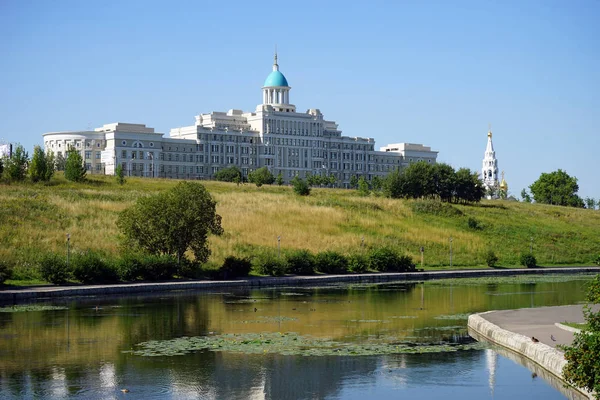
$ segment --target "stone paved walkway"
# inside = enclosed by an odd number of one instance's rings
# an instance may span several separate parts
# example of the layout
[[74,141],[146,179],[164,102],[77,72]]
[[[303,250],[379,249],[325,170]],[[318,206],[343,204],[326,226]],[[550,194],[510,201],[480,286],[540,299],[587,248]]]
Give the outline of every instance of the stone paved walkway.
[[[487,320],[503,329],[529,337],[535,337],[542,343],[555,348],[558,345],[571,344],[573,340],[573,333],[555,326],[555,323],[570,322],[581,323],[585,322],[582,310],[583,305],[570,305],[568,306],[544,307],[513,310],[505,310],[489,312],[481,315]],[[555,340],[551,340],[553,336]]]

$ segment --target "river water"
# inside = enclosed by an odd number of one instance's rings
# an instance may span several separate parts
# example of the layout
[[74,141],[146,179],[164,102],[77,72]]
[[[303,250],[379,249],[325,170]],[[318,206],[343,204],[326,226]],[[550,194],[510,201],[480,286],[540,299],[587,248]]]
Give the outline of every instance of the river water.
[[578,396],[544,380],[543,374],[527,369],[516,358],[473,341],[467,333],[467,314],[489,310],[574,304],[583,301],[587,276],[580,275],[401,282],[373,285],[345,285],[309,288],[305,287],[210,292],[181,292],[147,296],[103,297],[57,300],[1,309],[0,316],[0,399],[15,399],[375,399],[413,398],[418,399],[560,399]]

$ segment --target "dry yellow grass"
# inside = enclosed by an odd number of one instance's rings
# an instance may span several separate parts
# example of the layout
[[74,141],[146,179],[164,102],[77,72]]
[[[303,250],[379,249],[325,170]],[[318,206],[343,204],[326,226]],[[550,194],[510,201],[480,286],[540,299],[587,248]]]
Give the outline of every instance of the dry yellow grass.
[[[420,261],[420,247],[424,245],[426,265],[440,266],[449,264],[449,238],[452,237],[453,263],[458,266],[482,265],[487,250],[495,251],[503,265],[516,265],[521,253],[529,251],[530,241],[534,237],[534,252],[541,264],[590,263],[600,254],[600,211],[496,201],[473,206],[451,205],[458,215],[449,216],[419,213],[414,210],[413,201],[395,200],[378,197],[360,197],[355,191],[336,189],[313,189],[309,197],[297,197],[289,187],[240,185],[218,182],[202,182],[217,201],[217,212],[221,215],[225,234],[220,237],[211,237],[212,262],[219,264],[229,254],[247,255],[256,247],[277,249],[277,236],[281,236],[281,250],[304,249],[312,251],[335,250],[346,253],[362,252],[369,247],[390,246]],[[0,258],[19,265],[30,263],[39,255],[49,252],[65,252],[65,234],[70,233],[72,250],[96,249],[116,256],[119,252],[119,233],[115,224],[119,212],[135,203],[136,199],[174,186],[177,181],[154,179],[129,179],[124,186],[119,186],[109,177],[93,177],[93,181],[79,185],[67,182],[59,175],[53,185],[0,185]],[[483,228],[477,231],[466,226],[469,218],[475,219]]]

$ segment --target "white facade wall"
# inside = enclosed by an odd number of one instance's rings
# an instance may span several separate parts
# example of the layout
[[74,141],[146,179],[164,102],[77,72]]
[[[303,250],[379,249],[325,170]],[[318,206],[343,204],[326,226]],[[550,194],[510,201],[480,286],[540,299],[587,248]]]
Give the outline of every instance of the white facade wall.
[[[347,187],[353,176],[363,176],[369,181],[376,176],[384,177],[388,173],[412,162],[423,160],[435,164],[437,152],[428,147],[418,144],[402,143],[386,146],[375,152],[374,138],[343,136],[335,121],[326,121],[319,109],[309,109],[304,113],[297,112],[289,97],[291,86],[264,86],[262,90],[263,103],[257,106],[253,113],[234,109],[224,112],[214,112],[196,115],[194,125],[170,129],[169,138],[142,124],[117,123],[107,124],[93,131],[73,132],[56,132],[44,134],[45,149],[65,151],[67,145],[72,144],[81,150],[87,165],[87,151],[93,151],[89,167],[91,173],[114,174],[116,165],[121,165],[126,175],[194,179],[212,179],[220,169],[232,166],[238,166],[244,176],[257,169],[265,166],[275,175],[281,174],[285,183],[297,176],[304,178],[308,175],[334,175],[341,187]],[[273,70],[279,75],[279,68],[275,61]]]

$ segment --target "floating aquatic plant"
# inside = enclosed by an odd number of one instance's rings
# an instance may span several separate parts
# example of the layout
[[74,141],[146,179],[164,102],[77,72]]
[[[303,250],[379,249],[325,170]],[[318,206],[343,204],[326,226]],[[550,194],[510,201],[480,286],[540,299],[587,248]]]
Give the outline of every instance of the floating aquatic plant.
[[262,316],[258,318],[260,319],[254,320],[250,320],[232,321],[235,323],[251,324],[254,323],[275,323],[292,321],[296,321],[298,319],[297,318],[282,316]]
[[434,319],[445,320],[467,320],[470,314],[466,313],[462,313],[464,314],[443,315],[439,315],[434,317]]
[[0,307],[0,312],[6,313],[23,312],[42,311],[63,310],[67,310],[68,308],[63,306],[59,306],[39,305],[31,304],[33,305],[17,305],[4,307]]
[[439,344],[420,344],[397,342],[390,342],[384,343],[380,341],[344,342],[293,333],[248,333],[246,334],[226,334],[211,336],[184,337],[168,340],[160,340],[144,342],[136,345],[134,349],[123,352],[139,356],[149,357],[162,356],[177,356],[200,350],[217,351],[224,351],[249,354],[271,354],[317,356],[347,356],[397,354],[410,353],[410,354],[448,352],[454,351],[486,348],[485,344],[474,342],[467,344],[437,343]]

